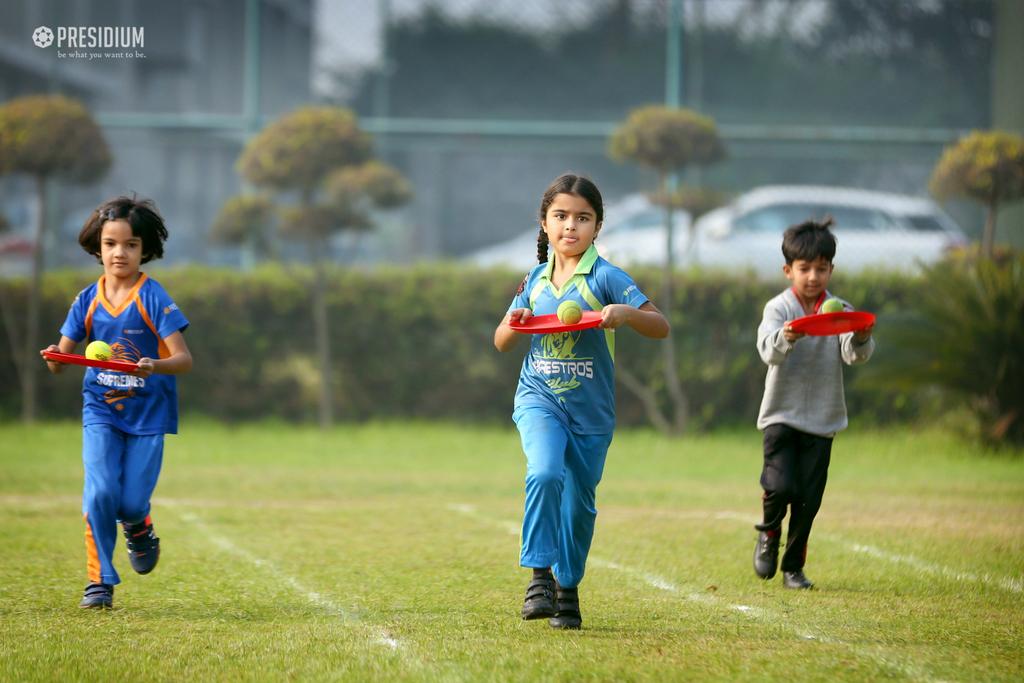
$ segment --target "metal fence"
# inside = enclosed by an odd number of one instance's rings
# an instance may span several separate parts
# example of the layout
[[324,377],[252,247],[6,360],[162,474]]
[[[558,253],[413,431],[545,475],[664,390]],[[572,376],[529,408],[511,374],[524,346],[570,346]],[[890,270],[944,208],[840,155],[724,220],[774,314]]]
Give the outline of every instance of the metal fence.
[[[247,135],[279,113],[310,99],[353,107],[376,137],[379,152],[412,179],[416,200],[400,213],[382,217],[379,228],[358,253],[367,262],[463,257],[532,229],[540,194],[550,180],[565,169],[589,173],[613,207],[654,186],[654,177],[607,159],[606,136],[635,106],[671,100],[715,117],[728,146],[729,159],[690,178],[733,197],[767,185],[827,185],[925,196],[928,176],[943,147],[971,128],[989,126],[996,3],[992,0],[502,0],[378,0],[367,2],[237,0],[217,5],[185,1],[176,13],[134,16],[148,25],[156,60],[144,68],[95,64],[92,78],[87,64],[56,63],[55,71],[39,68],[34,81],[9,76],[26,59],[10,57],[25,28],[50,16],[29,0],[0,0],[17,20],[5,24],[0,90],[4,97],[56,87],[80,96],[95,107],[118,156],[114,173],[100,188],[62,190],[56,200],[58,221],[74,227],[74,216],[128,186],[156,199],[180,237],[171,258],[236,262],[235,255],[206,246],[204,236],[219,205],[241,185],[231,166]],[[91,2],[70,5],[54,0],[49,5],[89,22]],[[19,182],[5,180],[0,190],[6,207],[19,202]],[[975,213],[953,211],[969,235],[976,229]],[[697,259],[715,245],[696,242],[680,262]]]

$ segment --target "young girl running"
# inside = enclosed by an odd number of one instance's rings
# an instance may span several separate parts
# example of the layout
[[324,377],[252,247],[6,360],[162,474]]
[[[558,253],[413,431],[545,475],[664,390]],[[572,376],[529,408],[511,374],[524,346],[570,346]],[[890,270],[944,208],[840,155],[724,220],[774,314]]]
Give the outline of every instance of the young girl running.
[[[495,345],[502,353],[514,350],[523,334],[508,326],[510,321],[525,322],[534,315],[555,314],[560,304],[571,299],[587,310],[602,312],[599,328],[532,336],[515,397],[513,418],[518,428],[527,460],[526,493],[520,564],[533,570],[522,609],[523,619],[548,618],[552,628],[579,629],[582,623],[577,588],[584,574],[596,519],[595,496],[614,428],[614,330],[624,324],[651,338],[665,338],[670,326],[660,311],[643,295],[628,274],[598,256],[594,243],[603,221],[603,203],[597,187],[586,177],[563,173],[545,191],[539,212],[538,265],[527,275],[495,335]],[[549,244],[554,254],[548,260]]]
[[[79,244],[103,264],[104,274],[75,298],[61,331],[59,346],[51,345],[45,351],[72,353],[81,342],[104,341],[112,348],[115,360],[137,363],[138,369],[130,374],[91,367],[85,373],[83,388],[83,458],[85,477],[83,500],[89,581],[80,608],[112,608],[114,585],[121,582],[112,561],[119,521],[123,528],[132,568],[139,574],[147,574],[156,566],[160,549],[150,516],[150,500],[161,468],[164,434],[177,432],[176,374],[187,372],[193,363],[182,334],[189,323],[162,287],[139,270],[140,265],[162,256],[167,231],[152,202],[120,196],[95,210],[80,233]],[[59,375],[68,365],[48,359],[49,370]]]

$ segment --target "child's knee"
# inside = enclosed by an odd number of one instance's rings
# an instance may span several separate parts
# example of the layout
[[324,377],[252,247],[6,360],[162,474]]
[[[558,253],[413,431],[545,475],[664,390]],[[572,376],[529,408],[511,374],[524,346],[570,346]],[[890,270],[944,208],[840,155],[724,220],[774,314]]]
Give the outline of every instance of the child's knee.
[[560,489],[563,485],[564,479],[564,468],[547,465],[533,466],[532,464],[528,469],[526,480],[527,488],[538,488],[543,489],[556,488]]

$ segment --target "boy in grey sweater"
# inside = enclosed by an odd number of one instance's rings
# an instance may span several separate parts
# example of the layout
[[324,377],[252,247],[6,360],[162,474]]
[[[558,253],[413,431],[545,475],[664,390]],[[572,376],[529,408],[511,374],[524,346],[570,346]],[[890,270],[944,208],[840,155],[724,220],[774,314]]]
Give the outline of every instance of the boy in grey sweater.
[[[768,367],[765,389],[756,427],[764,431],[764,464],[760,482],[763,489],[763,522],[755,526],[760,531],[754,555],[754,571],[763,579],[771,579],[776,573],[782,522],[789,508],[790,518],[786,547],[781,563],[785,588],[806,589],[814,586],[803,574],[808,537],[825,489],[833,435],[848,426],[841,363],[853,365],[867,361],[873,350],[872,327],[836,336],[808,336],[790,329],[791,320],[818,313],[829,294],[826,287],[833,270],[836,240],[830,229],[832,218],[820,223],[811,221],[788,228],[783,237],[784,272],[794,285],[767,303],[757,334],[758,352]],[[844,310],[853,310],[844,300]]]

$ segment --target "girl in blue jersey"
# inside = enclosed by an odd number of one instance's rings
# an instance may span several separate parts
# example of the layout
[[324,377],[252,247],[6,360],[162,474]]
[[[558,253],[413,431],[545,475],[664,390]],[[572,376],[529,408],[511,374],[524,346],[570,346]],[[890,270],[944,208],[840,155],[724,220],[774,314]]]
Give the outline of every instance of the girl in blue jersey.
[[[150,572],[158,562],[160,547],[150,517],[150,501],[161,468],[164,434],[177,432],[176,380],[174,376],[188,371],[193,363],[182,334],[189,323],[161,286],[139,270],[140,265],[162,256],[167,231],[152,202],[120,197],[99,207],[87,221],[79,236],[79,244],[102,263],[105,273],[77,296],[62,327],[60,343],[45,350],[72,354],[81,342],[104,341],[112,348],[115,360],[137,363],[138,369],[130,374],[91,367],[86,370],[83,386],[83,459],[85,474],[83,505],[89,581],[80,608],[111,608],[114,585],[121,582],[112,562],[119,521],[122,525],[133,569],[142,575]],[[65,371],[68,365],[47,359],[49,369],[57,375]]]
[[588,178],[565,173],[548,186],[539,211],[538,264],[526,277],[501,324],[496,329],[494,342],[499,352],[514,350],[523,335],[507,325],[511,320],[526,321],[534,315],[554,314],[561,303],[573,299],[585,310],[601,311],[602,319],[599,328],[534,336],[524,362],[515,398],[513,418],[519,430],[527,462],[525,515],[523,523],[520,564],[533,570],[522,609],[523,619],[548,618],[552,628],[579,629],[582,623],[577,588],[584,574],[596,519],[595,490],[601,478],[614,427],[614,330],[624,324],[651,338],[665,338],[670,330],[666,318],[640,291],[628,274],[598,256],[594,243],[603,221],[603,203],[597,187]]

